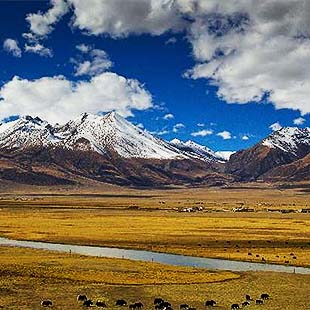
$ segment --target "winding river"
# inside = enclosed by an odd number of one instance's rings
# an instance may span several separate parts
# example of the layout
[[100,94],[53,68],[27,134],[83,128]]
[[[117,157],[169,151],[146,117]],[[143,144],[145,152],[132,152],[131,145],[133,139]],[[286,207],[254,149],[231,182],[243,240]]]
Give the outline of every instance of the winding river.
[[203,268],[212,270],[241,271],[265,271],[280,272],[302,274],[310,274],[310,268],[298,267],[264,263],[258,263],[221,259],[197,257],[181,255],[161,253],[149,251],[104,247],[93,246],[75,245],[42,242],[30,241],[21,241],[4,238],[0,238],[0,246],[7,246],[31,248],[36,249],[56,251],[66,253],[72,253],[91,256],[113,258],[121,258],[139,261],[149,262],[153,262],[170,265],[179,266],[185,266]]

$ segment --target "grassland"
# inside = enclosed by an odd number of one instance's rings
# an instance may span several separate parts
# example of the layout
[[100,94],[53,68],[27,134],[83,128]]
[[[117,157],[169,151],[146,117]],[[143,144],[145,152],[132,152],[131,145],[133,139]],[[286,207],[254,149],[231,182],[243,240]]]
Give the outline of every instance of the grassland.
[[[255,188],[251,186],[247,188],[221,189],[183,189],[143,191],[114,188],[64,188],[56,190],[52,188],[26,188],[14,189],[2,188],[0,203],[0,236],[24,240],[35,240],[64,243],[112,246],[127,248],[149,249],[164,252],[252,261],[282,263],[288,260],[291,265],[310,266],[310,214],[270,212],[266,210],[298,210],[310,206],[309,192],[300,189],[290,189],[282,190],[261,186]],[[219,301],[219,309],[227,309],[232,301],[241,302],[246,292],[256,296],[267,290],[273,297],[263,309],[310,309],[308,294],[310,282],[310,276],[267,273],[212,273],[196,269],[172,267],[121,260],[87,257],[22,249],[0,248],[0,305],[5,304],[7,309],[39,309],[38,302],[43,298],[56,299],[55,309],[76,309],[75,295],[84,291],[94,298],[101,297],[110,304],[118,297],[134,301],[138,299],[149,305],[152,298],[159,295],[170,300],[175,304],[185,302],[202,309],[203,300],[213,298]],[[246,213],[233,213],[232,209],[239,206],[253,208],[256,212]],[[184,208],[201,206],[202,211],[191,213],[178,212]],[[20,299],[21,306],[16,307],[16,301]]]
[[[139,191],[133,190],[84,193],[34,193],[25,195],[20,193],[8,194],[3,193],[0,202],[0,235],[17,239],[46,241],[64,243],[99,245],[118,247],[148,249],[162,252],[177,253],[207,257],[215,257],[253,261],[265,261],[273,263],[286,263],[298,266],[310,266],[310,214],[266,212],[267,209],[297,210],[309,207],[309,194],[290,190],[283,191],[265,188],[243,189],[218,190],[202,189],[159,191]],[[201,206],[204,211],[192,213],[177,212],[180,208]],[[233,213],[232,208],[239,206],[253,208],[256,212],[246,213]]]
[[[100,258],[93,258],[76,255],[63,254],[27,249],[1,248],[0,255],[0,305],[6,309],[17,309],[21,310],[40,309],[40,300],[48,298],[54,302],[53,309],[83,309],[76,303],[76,296],[81,293],[85,294],[94,300],[104,300],[112,310],[117,309],[114,305],[116,299],[123,298],[129,302],[141,301],[146,305],[145,309],[151,309],[153,298],[157,296],[168,299],[177,310],[180,303],[188,303],[198,309],[204,309],[203,303],[207,299],[215,299],[218,303],[217,309],[229,309],[229,305],[233,302],[242,302],[246,293],[258,298],[262,292],[268,292],[272,297],[262,308],[267,310],[284,310],[309,309],[308,290],[310,283],[309,276],[289,274],[263,273],[238,273],[222,272],[216,273],[198,269],[174,267],[150,263],[143,263],[124,260]],[[251,306],[251,309],[262,309],[261,307]]]

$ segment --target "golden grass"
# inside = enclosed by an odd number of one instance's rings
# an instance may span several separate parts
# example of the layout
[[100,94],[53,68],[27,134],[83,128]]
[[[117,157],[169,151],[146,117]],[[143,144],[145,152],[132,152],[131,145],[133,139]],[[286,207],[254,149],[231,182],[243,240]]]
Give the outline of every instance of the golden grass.
[[[272,214],[270,219],[267,214],[257,213],[252,214],[220,213],[195,215],[166,211],[143,212],[145,211],[82,209],[68,209],[58,210],[18,208],[19,209],[3,209],[0,214],[0,235],[14,239],[47,241],[51,242],[110,246],[117,247],[146,249],[158,251],[208,257],[218,257],[254,261],[262,261],[262,256],[268,262],[283,263],[288,260],[291,265],[310,266],[310,216],[298,214],[290,215],[282,215]],[[293,259],[290,253],[294,253],[297,259]],[[254,254],[249,257],[248,252]]]
[[[0,235],[16,239],[35,240],[66,243],[114,246],[202,256],[261,261],[262,256],[269,262],[283,263],[288,259],[293,265],[310,266],[310,214],[289,214],[267,213],[265,209],[297,209],[309,207],[309,197],[307,193],[290,190],[281,191],[270,188],[220,190],[216,189],[199,189],[160,191],[139,191],[108,186],[103,189],[98,186],[91,188],[43,188],[23,187],[16,189],[3,188],[0,203]],[[198,309],[204,309],[203,302],[211,298],[218,301],[218,309],[228,309],[232,302],[242,303],[246,292],[256,297],[266,291],[274,297],[263,307],[267,310],[310,310],[308,294],[310,283],[309,275],[265,273],[235,273],[225,272],[215,273],[197,269],[173,267],[125,260],[97,258],[26,249],[0,248],[0,305],[5,305],[5,309],[40,309],[40,299],[51,298],[55,303],[54,310],[78,309],[75,298],[78,293],[86,293],[92,298],[104,299],[112,310],[117,309],[112,306],[117,298],[124,298],[131,302],[140,300],[148,306],[144,309],[149,310],[153,297],[158,296],[169,299],[177,310],[180,303],[187,302]],[[179,213],[172,209],[198,205],[210,212],[194,213]],[[228,210],[241,205],[255,208],[255,213],[216,212]],[[262,309],[251,305],[250,309]],[[290,253],[298,258],[294,261]]]
[[[76,301],[77,294],[84,293],[94,300],[100,299],[105,301],[110,309],[117,310],[114,304],[116,299],[123,298],[129,302],[141,301],[146,305],[145,309],[151,309],[154,297],[160,296],[170,301],[176,310],[181,303],[188,303],[200,310],[205,309],[203,305],[206,299],[215,299],[218,303],[217,309],[229,309],[230,304],[234,302],[241,303],[247,293],[257,299],[261,293],[269,293],[273,298],[262,307],[267,310],[309,310],[308,290],[310,283],[310,277],[302,275],[269,273],[258,273],[236,274],[228,272],[211,273],[207,271],[198,269],[173,267],[150,263],[144,263],[115,259],[97,258],[35,250],[14,248],[0,248],[0,305],[9,310],[14,309],[23,310],[40,309],[40,300],[48,298],[54,302],[53,309],[58,310],[77,309],[81,308]],[[262,309],[252,305],[249,309]]]

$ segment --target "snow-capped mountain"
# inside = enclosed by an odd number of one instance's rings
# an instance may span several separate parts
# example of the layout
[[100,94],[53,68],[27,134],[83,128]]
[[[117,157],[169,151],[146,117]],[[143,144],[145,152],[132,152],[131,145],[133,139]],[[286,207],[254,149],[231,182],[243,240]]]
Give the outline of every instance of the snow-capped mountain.
[[120,156],[126,158],[141,158],[164,159],[186,158],[183,154],[166,142],[155,137],[143,130],[135,126],[116,113],[112,112],[102,116],[85,113],[77,118],[69,122],[65,125],[57,129],[57,135],[61,137],[63,141],[63,145],[69,148],[74,148],[78,145],[80,141],[87,141],[91,149],[103,155],[108,151],[114,151]]
[[14,121],[0,125],[0,148],[11,149],[20,149],[40,147],[55,147],[64,148],[72,150],[94,151],[102,155],[109,154],[113,152],[124,158],[137,158],[166,160],[171,159],[197,159],[207,161],[224,161],[224,159],[218,156],[208,148],[190,141],[184,143],[176,139],[170,143],[156,137],[132,124],[116,113],[112,112],[102,116],[95,115],[88,113],[84,113],[75,119],[62,126],[57,125],[53,126],[37,117],[26,116]]
[[[252,147],[232,154],[215,152],[206,147],[191,141],[184,142],[176,139],[168,142],[158,138],[132,124],[114,112],[101,116],[85,113],[64,125],[57,125],[53,126],[37,117],[26,116],[14,121],[0,125],[0,180],[36,184],[71,184],[88,179],[122,185],[147,186],[159,186],[175,184],[179,185],[190,184],[208,184],[217,185],[226,184],[235,180],[240,181],[271,180],[310,180],[310,128],[301,129],[290,127],[280,129]],[[224,159],[223,154],[230,156],[228,161]]]
[[179,149],[189,156],[195,158],[206,161],[215,161],[224,162],[227,160],[222,156],[221,156],[207,147],[194,142],[190,140],[184,142],[178,139],[174,139],[170,141],[170,145],[171,144]]
[[277,167],[280,167],[276,170],[286,169],[287,165],[304,157],[310,153],[310,128],[301,129],[296,127],[286,127],[274,132],[259,143],[248,149],[237,152],[231,156],[225,171],[236,176],[242,180],[249,180],[264,179],[265,173],[272,174],[271,171]]
[[47,122],[42,120],[38,117],[34,118],[30,116],[25,116],[17,120],[11,122],[0,124],[0,149],[21,149],[35,147],[52,145],[61,141],[62,140],[53,134],[54,128]]
[[219,158],[223,158],[226,161],[228,161],[233,154],[237,152],[234,151],[216,151],[215,153]]
[[88,179],[122,185],[147,186],[153,186],[195,184],[223,184],[229,179],[222,174],[223,166],[211,150],[192,144],[188,144],[187,150],[155,137],[127,121],[116,113],[112,112],[102,116],[85,113],[64,125],[52,125],[40,119],[27,116],[14,121],[0,125],[0,179],[30,184],[71,184],[77,182],[83,182]]
[[295,127],[284,127],[277,131],[272,134],[262,141],[262,145],[266,146],[270,148],[277,148],[285,152],[295,154],[293,155],[298,155],[298,151],[301,146],[310,146],[310,128],[305,128],[303,129]]

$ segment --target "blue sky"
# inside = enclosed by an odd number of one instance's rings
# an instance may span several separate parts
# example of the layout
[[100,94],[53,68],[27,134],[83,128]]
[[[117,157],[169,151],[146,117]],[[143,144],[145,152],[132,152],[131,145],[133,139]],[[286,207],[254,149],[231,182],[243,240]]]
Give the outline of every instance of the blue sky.
[[[92,79],[107,72],[113,72],[116,77],[123,76],[127,81],[134,80],[139,82],[138,90],[129,83],[118,87],[126,87],[124,95],[113,98],[113,104],[105,102],[111,97],[96,96],[92,99],[93,105],[89,112],[106,112],[113,109],[119,110],[135,124],[143,124],[144,128],[168,140],[175,138],[186,140],[190,139],[216,150],[237,150],[251,146],[272,132],[271,125],[294,126],[294,121],[301,127],[308,126],[309,119],[307,102],[303,97],[297,96],[296,103],[283,92],[283,88],[288,82],[294,93],[295,72],[291,80],[278,82],[277,72],[272,70],[267,74],[268,85],[258,79],[263,73],[247,73],[244,79],[250,81],[256,81],[265,94],[259,98],[246,94],[251,85],[248,81],[239,85],[239,78],[233,81],[226,69],[230,64],[234,70],[240,62],[246,62],[246,42],[240,54],[243,58],[237,60],[223,49],[221,59],[228,61],[221,71],[213,72],[211,78],[208,67],[202,74],[197,66],[211,63],[217,57],[207,58],[213,43],[218,51],[230,33],[237,34],[242,30],[230,25],[224,27],[231,8],[222,8],[225,14],[220,23],[212,15],[212,1],[203,16],[198,27],[194,25],[179,26],[176,21],[172,26],[162,17],[162,30],[154,21],[154,28],[150,28],[154,20],[150,20],[146,26],[140,23],[127,25],[122,20],[125,30],[115,30],[113,20],[99,25],[85,25],[93,16],[88,19],[79,21],[77,10],[80,0],[70,0],[76,7],[66,9],[68,13],[56,17],[56,21],[49,21],[51,30],[39,35],[41,24],[35,25],[33,21],[26,20],[27,15],[39,12],[41,17],[52,8],[65,0],[52,1],[0,1],[0,40],[1,44],[0,59],[1,88],[0,93],[0,117],[4,120],[16,115],[36,113],[49,119],[49,111],[53,110],[52,122],[59,117],[60,123],[65,113],[70,118],[77,116],[83,108],[88,109],[87,103],[74,111],[75,100],[79,101],[79,96],[62,101],[62,105],[70,105],[71,109],[53,108],[53,98],[46,98],[50,106],[39,108],[47,95],[53,97],[58,88],[42,94],[38,91],[31,93],[31,100],[24,100],[25,92],[30,92],[41,78],[49,78],[48,86],[52,89],[53,77],[62,76],[62,82],[78,83],[83,82],[88,83]],[[83,74],[79,74],[77,68],[87,60],[94,61],[93,50],[102,51],[99,56],[100,66],[105,62],[107,69],[86,67]],[[139,103],[130,98],[124,108],[121,101],[131,96],[131,92],[137,92]],[[116,82],[110,77],[102,84],[102,90]],[[215,29],[205,31],[205,20],[210,23],[210,15]],[[90,50],[82,52],[76,48],[82,44]],[[23,33],[32,33],[36,39],[26,38]],[[296,68],[296,59],[292,59],[292,69],[289,74]],[[19,76],[24,83],[13,81],[14,76]],[[273,61],[270,67],[284,65]],[[248,11],[248,18],[258,18]],[[27,88],[23,85],[32,82],[36,83]],[[201,37],[207,45],[201,48]],[[97,14],[94,12],[85,10],[85,14]],[[111,6],[111,10],[125,9]],[[255,68],[265,65],[258,62]],[[221,42],[215,41],[216,36],[220,37]],[[143,100],[150,101],[146,104],[141,104]],[[269,97],[268,90],[275,96]],[[277,44],[285,44],[277,39]],[[27,51],[26,45],[33,47]],[[304,85],[306,93],[309,85]],[[61,91],[68,91],[61,86]],[[221,33],[213,34],[220,29]],[[169,23],[173,19],[169,15]],[[107,61],[113,62],[112,67]],[[308,76],[302,75],[305,80]],[[300,81],[299,75],[296,80]]]

